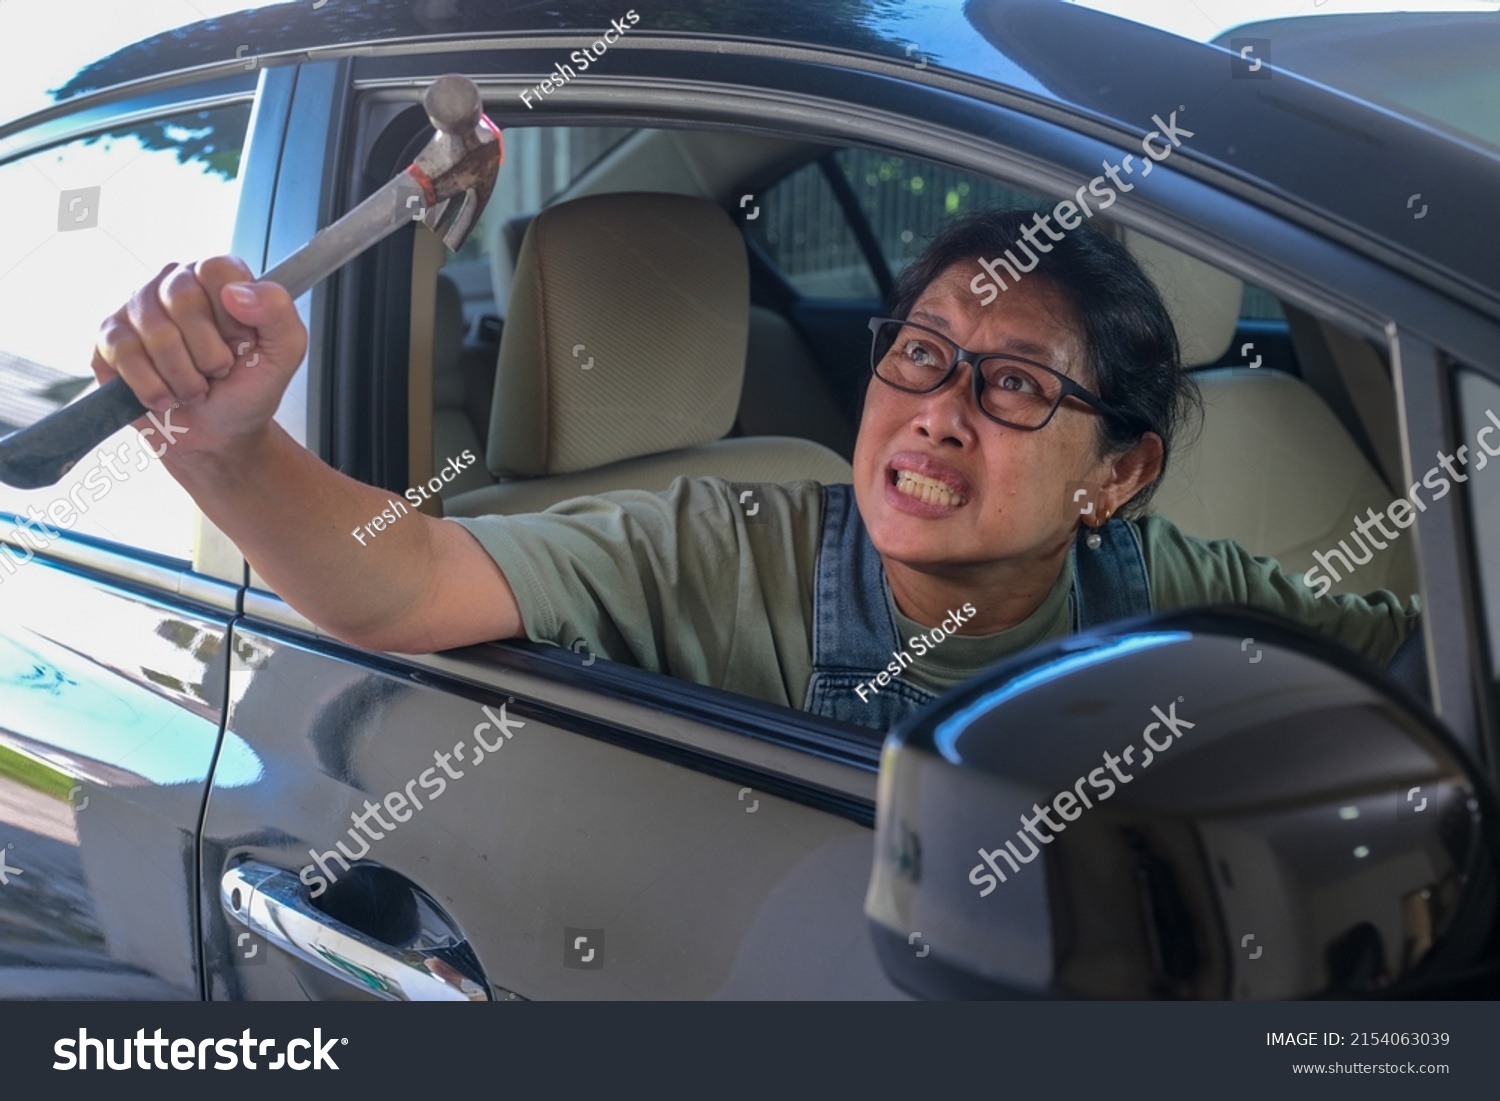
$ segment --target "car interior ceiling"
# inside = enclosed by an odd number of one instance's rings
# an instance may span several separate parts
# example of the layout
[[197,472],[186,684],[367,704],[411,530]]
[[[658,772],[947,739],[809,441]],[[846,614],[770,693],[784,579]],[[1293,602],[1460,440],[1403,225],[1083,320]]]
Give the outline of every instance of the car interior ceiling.
[[[550,232],[538,244],[534,210],[486,226],[490,283],[500,299],[468,308],[455,278],[439,274],[434,309],[432,433],[434,469],[467,448],[480,458],[445,488],[444,507],[449,516],[532,511],[579,494],[629,487],[662,489],[677,475],[715,474],[735,481],[849,480],[856,411],[836,392],[793,319],[752,285],[716,279],[716,271],[747,251],[734,199],[765,188],[828,150],[804,141],[704,130],[641,130],[610,151],[548,203]],[[1104,226],[1129,246],[1163,292],[1205,403],[1200,434],[1183,442],[1152,506],[1190,534],[1232,539],[1296,572],[1312,567],[1312,551],[1334,545],[1366,507],[1383,508],[1402,486],[1399,435],[1388,359],[1376,347],[1283,301],[1285,323],[1241,321],[1242,281],[1131,229]],[[560,398],[583,377],[573,348],[554,347],[544,326],[515,322],[517,272],[538,262],[527,245],[548,257],[547,310],[586,319],[597,309],[577,295],[638,286],[641,256],[682,270],[657,291],[688,301],[728,320],[716,335],[741,333],[743,383],[726,395],[724,355],[646,367],[639,330],[611,347],[602,332],[587,348],[611,370],[587,377],[613,408],[608,426]],[[1339,591],[1415,591],[1415,568],[1407,540],[1335,587]],[[688,394],[698,405],[701,423],[662,427],[663,407]],[[672,255],[668,222],[699,235],[694,249],[720,253],[700,263],[687,251]],[[589,259],[566,279],[555,279],[555,267],[582,253]],[[536,419],[550,424],[552,459],[537,447]],[[606,223],[620,246],[601,256],[596,235]],[[607,378],[630,383],[617,389],[597,385]],[[715,347],[708,335],[695,333],[700,347]]]

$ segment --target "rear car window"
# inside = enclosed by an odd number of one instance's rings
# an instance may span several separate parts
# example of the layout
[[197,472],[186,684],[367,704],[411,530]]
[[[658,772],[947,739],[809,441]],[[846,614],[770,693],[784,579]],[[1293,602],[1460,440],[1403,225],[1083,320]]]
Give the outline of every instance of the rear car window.
[[[864,221],[876,241],[885,270],[894,276],[919,254],[929,239],[949,218],[969,211],[1038,204],[1039,198],[1000,183],[918,159],[868,149],[844,148],[798,169],[767,190],[761,200],[762,214],[745,222],[747,235],[764,249],[787,282],[806,298],[870,301],[880,298],[879,282],[855,229],[855,219]],[[836,189],[829,176],[834,175],[845,187]]]
[[[90,366],[100,323],[168,263],[229,252],[240,191],[239,170],[251,106],[240,103],[143,120],[17,158],[0,166],[0,208],[10,212],[0,243],[0,436],[33,423],[95,385]],[[155,448],[126,427],[55,485],[30,492],[0,485],[0,512],[22,515],[32,506],[43,513],[83,483],[75,499],[88,507],[63,509],[58,515],[77,515],[70,530],[186,561],[191,558],[198,509],[149,452]],[[129,492],[112,493],[115,484],[129,480]]]
[[974,211],[1039,206],[1043,201],[1040,197],[979,176],[921,160],[865,149],[845,148],[834,154],[833,160],[851,188],[862,214],[867,219],[890,272],[895,275],[920,254],[929,239],[951,218]]

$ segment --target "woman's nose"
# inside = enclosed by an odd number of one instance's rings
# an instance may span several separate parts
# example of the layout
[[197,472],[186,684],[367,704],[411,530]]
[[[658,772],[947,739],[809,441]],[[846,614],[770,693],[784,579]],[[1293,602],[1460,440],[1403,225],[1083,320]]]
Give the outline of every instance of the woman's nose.
[[973,430],[972,419],[979,412],[974,405],[971,373],[975,369],[968,359],[961,359],[949,379],[937,389],[922,396],[925,404],[917,419],[918,428],[926,435],[953,439],[962,446],[969,442]]

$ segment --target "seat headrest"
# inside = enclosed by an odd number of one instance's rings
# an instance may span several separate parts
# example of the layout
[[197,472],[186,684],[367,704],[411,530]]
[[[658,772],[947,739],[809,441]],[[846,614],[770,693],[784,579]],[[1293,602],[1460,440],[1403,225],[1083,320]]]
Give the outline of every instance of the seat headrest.
[[1122,228],[1122,239],[1161,293],[1177,332],[1184,366],[1189,368],[1213,364],[1221,358],[1230,345],[1237,327],[1243,294],[1243,282],[1230,274],[1128,228]]
[[729,217],[715,205],[699,198],[657,193],[618,193],[582,198],[542,210],[531,223],[521,246],[498,361],[486,461],[496,477],[536,477],[585,470],[626,459],[694,446],[725,436],[733,423],[742,387],[748,333],[749,279],[743,240]]

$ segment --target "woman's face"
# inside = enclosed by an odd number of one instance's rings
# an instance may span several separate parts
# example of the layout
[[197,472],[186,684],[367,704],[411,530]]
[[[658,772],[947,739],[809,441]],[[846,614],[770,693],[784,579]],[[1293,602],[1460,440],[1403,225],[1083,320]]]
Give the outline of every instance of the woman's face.
[[[1014,429],[989,420],[974,404],[970,363],[964,362],[938,391],[912,395],[871,377],[854,455],[855,491],[860,513],[880,554],[925,572],[1011,560],[1055,560],[1078,531],[1080,503],[1072,498],[1079,484],[1100,488],[1112,481],[1112,462],[1098,457],[1096,414],[1077,399],[1066,398],[1047,425],[1036,432]],[[1025,277],[986,308],[968,288],[978,264],[962,263],[950,267],[924,290],[907,319],[943,333],[960,346],[982,352],[1011,353],[1047,365],[1096,392],[1086,369],[1081,323],[1069,302],[1045,278]]]

